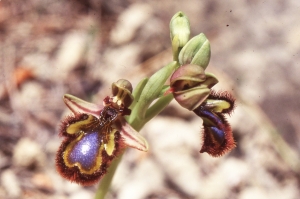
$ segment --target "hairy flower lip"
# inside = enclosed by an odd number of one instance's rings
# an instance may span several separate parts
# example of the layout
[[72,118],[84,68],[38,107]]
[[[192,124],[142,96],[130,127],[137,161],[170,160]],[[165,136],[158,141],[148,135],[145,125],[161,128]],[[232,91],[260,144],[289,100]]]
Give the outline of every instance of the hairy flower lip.
[[211,107],[207,107],[204,103],[204,105],[201,105],[196,109],[194,111],[195,114],[202,118],[204,131],[202,135],[203,143],[202,147],[201,148],[200,153],[206,152],[210,155],[214,157],[218,157],[223,155],[230,151],[235,147],[236,147],[236,143],[234,140],[231,128],[223,113],[213,112],[215,111],[208,109]]
[[[113,123],[117,128],[117,130],[119,130],[123,140],[124,144],[130,147],[135,148],[142,151],[147,151],[148,149],[148,144],[144,137],[141,135],[130,126],[122,116],[121,116]],[[65,94],[63,98],[64,101],[68,108],[72,111],[74,115],[77,115],[81,113],[86,114],[92,115],[98,118],[99,118],[101,111],[104,107],[88,102],[69,94]]]

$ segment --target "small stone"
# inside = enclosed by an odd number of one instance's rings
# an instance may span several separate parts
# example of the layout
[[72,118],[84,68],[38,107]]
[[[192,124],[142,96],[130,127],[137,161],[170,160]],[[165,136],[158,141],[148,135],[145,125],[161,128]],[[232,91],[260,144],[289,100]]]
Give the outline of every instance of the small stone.
[[52,154],[56,154],[57,150],[60,146],[61,142],[61,138],[60,140],[58,136],[48,141],[45,146],[45,151],[48,153]]
[[86,190],[82,190],[84,189],[80,190],[76,192],[72,193],[72,196],[71,194],[70,199],[90,199],[94,197],[94,193],[90,191]]
[[45,96],[44,89],[39,83],[35,82],[28,82],[24,84],[23,83],[21,91],[17,94],[16,95],[12,101],[14,102],[15,106],[16,106],[21,109],[21,108],[25,111],[34,112],[42,109],[42,105],[43,97],[41,96]]
[[139,27],[142,26],[151,16],[153,11],[152,10],[150,6],[146,4],[138,4],[138,3],[131,6],[119,16],[118,22],[116,26],[112,31],[111,36],[111,38],[110,38],[113,43],[118,45],[123,44],[131,40],[134,36]]
[[53,183],[50,177],[47,175],[43,173],[37,173],[35,174],[34,174],[32,178],[32,182],[34,185],[40,189],[50,192],[52,192],[54,190]]
[[[152,121],[148,126],[147,131],[148,132],[147,137],[151,147],[150,149],[156,159],[169,179],[173,183],[185,194],[193,197],[197,197],[202,189],[202,176],[200,172],[199,166],[192,156],[192,151],[198,152],[200,148],[200,135],[199,135],[201,120],[196,120],[189,123],[180,120],[160,117],[157,117],[157,119]],[[190,134],[186,132],[190,130]]]
[[[137,44],[134,43],[126,45],[115,48],[110,48],[106,50],[103,56],[104,57],[103,62],[105,64],[97,69],[100,76],[99,78],[101,78],[105,79],[105,77],[109,77],[112,79],[117,79],[121,76],[126,79],[126,76],[123,75],[127,73],[131,66],[137,65],[139,62],[140,56],[139,58],[139,53],[141,50],[141,46]],[[100,71],[104,71],[105,69],[105,73],[104,73]]]
[[1,183],[5,190],[6,190],[8,197],[13,198],[20,198],[21,194],[21,190],[20,186],[19,181],[17,178],[17,177],[13,171],[9,169],[8,169],[4,171],[3,170],[1,177]]
[[13,162],[16,166],[25,167],[29,168],[27,167],[39,168],[43,167],[46,161],[46,159],[45,155],[40,146],[40,145],[33,141],[28,138],[21,138],[17,144],[16,144],[13,155]]
[[240,195],[239,199],[254,199],[252,198],[259,199],[264,199],[269,198],[267,193],[261,188],[255,187],[251,187],[244,189]]
[[242,161],[235,158],[230,158],[226,159],[224,157],[218,160],[219,164],[209,172],[207,177],[203,181],[202,190],[201,194],[202,198],[221,198],[225,197],[229,195],[231,190],[242,187],[241,186],[244,182],[251,177],[250,169],[249,166]]
[[4,152],[0,151],[0,169],[8,165],[9,164],[8,159],[3,153]]
[[77,66],[83,58],[86,49],[87,35],[82,32],[74,32],[69,34],[68,34],[61,45],[61,46],[57,54],[55,65],[57,69],[56,74],[58,78],[64,79],[68,76],[69,72]]
[[64,179],[64,183],[63,187],[64,185],[63,189],[64,187],[64,192],[70,194],[77,192],[79,192],[82,187],[81,185],[74,183],[71,182]]
[[132,199],[136,199],[147,198],[147,196],[154,192],[159,192],[163,186],[164,178],[162,173],[159,168],[157,164],[149,158],[143,160],[136,165],[138,166],[134,168],[134,173],[131,172],[131,174],[127,175],[126,180],[127,180],[122,186],[121,185],[119,190],[117,190],[118,198],[121,199],[125,199],[129,198]]

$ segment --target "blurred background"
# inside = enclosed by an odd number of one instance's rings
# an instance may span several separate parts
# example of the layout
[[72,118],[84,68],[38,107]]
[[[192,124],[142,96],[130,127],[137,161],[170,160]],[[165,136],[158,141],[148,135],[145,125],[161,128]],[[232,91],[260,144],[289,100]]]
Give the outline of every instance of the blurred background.
[[264,1],[252,0],[203,1],[113,0],[108,1],[86,0],[30,0],[26,1],[12,0],[0,0],[0,199],[16,198],[33,199],[86,199],[93,198],[97,186],[83,187],[66,181],[57,174],[54,165],[55,154],[62,139],[58,137],[58,129],[61,118],[70,113],[62,101],[63,94],[68,93],[95,103],[102,103],[102,99],[110,93],[111,83],[122,78],[128,79],[135,87],[141,78],[148,76],[172,60],[171,45],[169,35],[169,21],[176,12],[182,11],[190,18],[192,37],[203,31],[211,43],[212,55],[210,64],[207,71],[214,73],[220,81],[215,90],[229,90],[237,98],[237,107],[229,120],[232,126],[237,146],[231,153],[219,158],[213,158],[206,154],[200,154],[202,121],[192,113],[181,108],[174,102],[157,117],[149,122],[140,132],[148,139],[150,147],[149,153],[128,149],[115,176],[108,199],[261,199],[296,199],[300,197],[299,185],[300,163],[300,91],[300,0],[268,0]]

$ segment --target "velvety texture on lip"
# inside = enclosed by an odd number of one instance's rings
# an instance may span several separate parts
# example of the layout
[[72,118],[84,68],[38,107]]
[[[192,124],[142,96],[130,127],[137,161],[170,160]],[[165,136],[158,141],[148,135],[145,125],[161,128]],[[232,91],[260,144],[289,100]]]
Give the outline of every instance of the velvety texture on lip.
[[113,84],[113,96],[106,96],[103,100],[103,106],[99,106],[88,102],[69,94],[65,94],[63,98],[65,103],[73,113],[63,119],[60,127],[60,131],[59,135],[64,138],[57,152],[56,159],[56,166],[57,170],[64,178],[82,185],[91,185],[98,181],[106,173],[111,161],[115,158],[128,146],[144,151],[148,151],[148,145],[146,140],[134,129],[129,125],[123,116],[130,115],[132,111],[128,108],[134,99],[131,93],[132,89],[130,82],[122,79]]
[[86,135],[80,140],[75,143],[73,147],[70,151],[68,155],[68,159],[71,164],[76,164],[76,163],[80,164],[82,169],[85,170],[89,170],[94,167],[96,158],[98,155],[99,151],[99,147],[101,143],[101,141],[99,137],[98,132],[93,132]]

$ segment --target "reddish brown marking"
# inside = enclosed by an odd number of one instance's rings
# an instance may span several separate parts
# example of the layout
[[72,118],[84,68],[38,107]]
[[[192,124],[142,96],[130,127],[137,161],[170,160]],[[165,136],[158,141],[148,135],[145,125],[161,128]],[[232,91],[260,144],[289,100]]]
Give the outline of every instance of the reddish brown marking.
[[212,133],[210,129],[206,126],[204,124],[204,131],[202,135],[203,143],[203,145],[200,151],[200,153],[206,152],[210,155],[214,157],[218,157],[221,156],[230,151],[237,146],[234,140],[231,128],[229,124],[223,115],[219,114],[219,117],[221,117],[224,125],[224,128],[222,128],[223,133],[224,131],[225,137],[223,143],[218,143],[214,140],[210,134]]
[[174,87],[170,87],[164,94],[164,96],[165,96],[174,92],[175,92],[175,91]]
[[[94,111],[90,109],[84,108],[86,107],[80,106],[80,105],[69,98],[68,97],[64,97],[66,98],[70,101],[68,102],[71,103],[75,106],[82,110],[82,112],[94,114],[92,115],[99,115],[101,111],[101,109],[96,111]],[[69,104],[66,104],[71,111],[76,114],[76,111],[73,109],[71,109],[73,108],[67,105]]]

